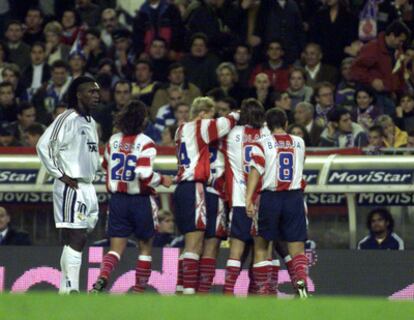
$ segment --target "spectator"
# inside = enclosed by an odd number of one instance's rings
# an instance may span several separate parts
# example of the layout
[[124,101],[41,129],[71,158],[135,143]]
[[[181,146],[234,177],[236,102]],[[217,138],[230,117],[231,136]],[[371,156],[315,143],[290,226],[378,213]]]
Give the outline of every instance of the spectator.
[[310,138],[308,132],[304,126],[297,124],[291,124],[288,128],[287,133],[290,134],[301,137],[304,141],[305,142],[305,146],[310,146]]
[[254,69],[251,76],[251,85],[253,85],[255,77],[259,73],[266,73],[268,76],[272,86],[275,91],[284,91],[288,89],[289,85],[289,70],[283,59],[285,53],[282,44],[280,40],[271,40],[268,45],[266,53],[267,55],[267,62],[257,65]]
[[37,42],[45,42],[43,31],[43,13],[40,8],[36,7],[32,7],[27,11],[25,19],[25,25],[26,27],[23,38],[23,41],[30,46]]
[[111,76],[112,82],[112,88],[120,79],[120,75],[119,77],[118,71],[115,65],[114,61],[108,58],[105,58],[100,61],[99,60],[98,70],[98,74],[107,74]]
[[228,62],[223,62],[217,67],[216,71],[219,87],[215,88],[221,91],[225,97],[231,97],[236,100],[239,105],[244,98],[245,94],[243,89],[237,85],[238,77],[237,72],[235,67],[232,63]]
[[351,80],[351,76],[350,69],[351,71],[351,66],[354,60],[355,59],[350,57],[344,59],[341,64],[341,73],[342,79],[339,83],[336,89],[335,98],[336,105],[344,107],[351,111],[355,104],[355,99],[354,101],[356,87],[356,83]]
[[253,69],[251,63],[251,49],[248,45],[244,44],[239,44],[236,48],[233,57],[234,64],[238,75],[238,81],[237,83],[240,87],[245,88],[249,87],[249,81],[251,73]]
[[407,76],[405,79],[405,92],[414,96],[414,60],[412,56],[411,58],[407,64],[406,68]]
[[117,113],[123,109],[128,103],[131,99],[132,95],[132,88],[131,83],[125,80],[119,80],[115,85],[113,89],[113,93],[114,101],[111,107],[112,113]]
[[17,120],[16,113],[17,105],[12,84],[9,82],[5,81],[0,84],[0,123],[4,121],[9,123],[13,121]]
[[360,124],[366,132],[372,126],[377,118],[381,113],[379,109],[375,104],[375,98],[374,94],[370,88],[366,87],[362,87],[357,89],[355,93],[355,105],[356,103],[355,112],[355,116],[356,122]]
[[366,226],[370,233],[370,234],[361,240],[358,244],[358,250],[404,250],[404,242],[397,234],[393,232],[394,226],[394,220],[391,214],[387,209],[383,208],[376,208],[370,212],[367,218]]
[[343,108],[339,108],[331,110],[328,116],[329,122],[325,130],[322,132],[321,137],[320,146],[327,147],[349,148],[356,147],[365,147],[368,143],[367,135],[364,130],[359,124],[352,122],[351,115],[349,111]]
[[20,99],[20,98],[25,96],[25,89],[21,82],[21,77],[20,68],[15,64],[6,64],[4,67],[2,72],[3,82],[8,82],[12,84],[13,89],[16,99]]
[[62,28],[61,43],[62,43],[68,46],[72,46],[78,36],[79,32],[81,32],[81,28],[80,26],[81,22],[80,17],[76,10],[73,8],[69,8],[63,11],[61,22]]
[[334,102],[334,87],[331,83],[327,82],[322,82],[317,85],[314,90],[315,94],[314,98],[316,103],[315,116],[315,121],[321,126],[325,128],[328,122],[328,113],[335,107]]
[[223,117],[227,116],[230,112],[239,108],[239,106],[236,101],[233,98],[229,97],[225,97],[217,100],[216,103],[216,112],[218,116],[219,117]]
[[162,38],[157,37],[152,40],[149,50],[149,58],[153,67],[153,80],[160,82],[166,82],[168,78],[168,69],[171,62],[168,58],[168,51],[167,42]]
[[175,147],[175,140],[174,140],[176,129],[177,131],[177,127],[176,125],[172,125],[170,126],[166,126],[163,130],[161,136],[161,144],[159,145],[166,147]]
[[52,65],[55,61],[60,60],[68,61],[70,49],[67,45],[61,43],[61,37],[63,30],[62,26],[56,21],[52,21],[47,24],[44,29],[44,32],[46,40],[46,54],[48,57],[48,65]]
[[99,29],[89,28],[85,34],[86,41],[85,45],[83,49],[86,59],[86,64],[85,69],[92,74],[97,74],[100,61],[106,57],[106,49],[102,42],[101,42]]
[[249,96],[256,99],[260,101],[266,110],[267,110],[273,107],[274,93],[273,88],[272,88],[270,83],[269,76],[265,73],[258,73],[255,78],[253,87],[250,91],[250,92]]
[[181,61],[187,73],[187,77],[188,81],[193,83],[200,89],[202,93],[205,93],[217,85],[215,70],[219,64],[219,61],[216,56],[208,52],[207,37],[203,34],[194,34],[191,40],[190,54],[186,55]]
[[128,29],[122,28],[113,31],[112,36],[113,41],[114,45],[112,49],[109,54],[111,58],[115,63],[118,73],[121,77],[126,78],[130,80],[133,79],[134,71],[134,64],[136,55],[133,49],[131,39],[131,33]]
[[113,45],[113,41],[112,34],[116,29],[120,29],[122,26],[119,24],[116,12],[113,8],[106,8],[106,9],[102,11],[101,20],[102,27],[103,27],[101,31],[101,39],[107,48],[111,48]]
[[4,207],[0,207],[0,246],[9,245],[19,246],[26,245],[31,245],[31,242],[27,233],[21,232],[16,230],[10,226],[10,222],[11,218],[8,212]]
[[241,39],[242,35],[242,28],[245,17],[244,13],[240,6],[236,5],[237,2],[220,0],[202,0],[197,7],[188,15],[187,24],[191,36],[197,33],[202,33],[206,35],[209,41],[211,51],[222,57],[226,57],[226,54],[229,49],[234,47]]
[[[283,42],[286,56],[286,61],[289,65],[299,58],[299,56],[305,43],[305,34],[303,29],[302,18],[298,7],[295,0],[274,1],[270,0],[262,0],[258,11],[254,33],[250,40],[250,45],[255,46],[261,44],[265,47],[269,47],[269,45],[276,38]],[[287,90],[285,88],[281,90]]]
[[82,22],[87,24],[88,27],[97,27],[100,21],[101,11],[100,7],[96,4],[92,3],[92,0],[76,0],[76,4],[77,6],[76,8]]
[[290,71],[289,80],[289,87],[287,91],[292,100],[292,107],[294,111],[296,105],[300,102],[311,102],[313,94],[313,88],[306,85],[306,73],[304,69],[299,67],[295,67]]
[[67,110],[67,105],[63,103],[61,103],[57,105],[52,113],[53,120],[57,120],[55,119],[61,114]]
[[404,89],[403,66],[398,67],[398,58],[396,62],[395,56],[397,52],[410,37],[411,32],[401,21],[394,21],[387,29],[385,33],[380,33],[377,39],[371,41],[363,47],[351,67],[351,75],[354,80],[360,83],[371,87],[377,92],[378,106],[383,108],[385,114],[391,114],[395,112],[395,106],[390,95],[400,92]]
[[183,102],[184,98],[184,94],[180,88],[173,87],[168,89],[169,101],[167,105],[161,107],[158,111],[155,122],[155,127],[159,130],[160,134],[166,126],[170,126],[176,124],[175,112],[178,105]]
[[156,91],[159,87],[159,83],[154,81],[153,81],[152,77],[153,73],[153,69],[151,63],[145,60],[139,60],[135,66],[135,81],[132,85],[132,97],[137,98],[146,104],[148,107],[152,105],[153,98]]
[[366,154],[373,155],[378,155],[383,154],[381,150],[384,146],[384,138],[385,138],[383,130],[381,126],[375,125],[368,129],[368,142],[369,142],[367,146],[368,152],[367,150]]
[[20,70],[24,70],[29,64],[30,58],[30,46],[23,42],[23,26],[21,22],[17,21],[10,21],[7,26],[5,36],[7,43],[9,51],[9,58],[10,62],[17,64],[19,66]]
[[345,57],[344,49],[354,41],[358,39],[358,21],[355,16],[351,13],[347,5],[347,0],[327,0],[324,7],[321,8],[317,13],[314,18],[310,28],[310,40],[320,45],[323,53],[323,62],[329,65],[335,66],[339,66],[341,62]]
[[414,128],[414,98],[412,95],[406,94],[401,97],[399,106],[396,108],[396,112],[393,118],[395,123],[400,129],[404,131],[408,131],[410,129]]
[[51,74],[50,68],[46,61],[46,51],[44,43],[37,42],[32,46],[30,58],[32,63],[23,71],[21,79],[21,84],[25,87],[28,100],[30,100],[39,88],[50,80]]
[[337,82],[337,72],[336,68],[322,63],[322,53],[321,48],[318,44],[314,43],[310,43],[306,45],[303,55],[305,61],[306,81],[306,85],[313,87],[318,83],[323,82],[328,82],[335,86],[336,86]]
[[74,51],[70,53],[69,58],[69,69],[71,76],[72,80],[73,80],[81,76],[88,76],[92,77],[92,75],[87,72],[86,71],[86,59],[85,55],[83,51]]
[[387,1],[383,1],[376,3],[377,9],[376,15],[377,29],[377,33],[385,31],[388,26],[395,20],[396,20],[400,17],[399,16],[397,8],[396,8],[398,4],[397,3],[401,1],[399,0],[398,0],[394,2]]
[[7,61],[8,61],[9,53],[8,47],[5,43],[0,41],[0,83],[3,81],[2,72]]
[[189,121],[190,109],[190,105],[182,102],[183,103],[179,103],[176,107],[174,114],[176,121],[177,126]]
[[287,91],[282,91],[284,92],[276,92],[274,95],[274,101],[273,106],[282,110],[286,113],[287,118],[289,124],[293,123],[293,122],[292,101]]
[[153,242],[153,247],[183,247],[184,241],[184,236],[174,237],[175,228],[174,217],[172,213],[168,211],[160,210],[158,214],[158,218],[159,224],[158,229],[155,234]]
[[14,131],[9,122],[0,122],[0,147],[13,147],[18,146],[18,142],[17,144],[14,134]]
[[14,135],[17,143],[22,146],[25,144],[25,130],[30,126],[36,122],[36,109],[31,103],[27,102],[21,102],[17,109],[17,120],[11,123],[11,127],[14,131]]
[[376,119],[376,124],[381,126],[383,129],[385,138],[384,139],[384,143],[385,147],[390,148],[397,148],[405,146],[407,143],[408,136],[406,131],[400,130],[394,123],[392,118],[388,115],[381,115]]
[[40,88],[33,97],[32,101],[36,109],[37,121],[45,125],[51,124],[52,119],[52,115],[57,106],[65,100],[67,91],[71,80],[69,76],[69,66],[63,60],[56,60],[51,67],[51,81]]
[[26,146],[35,148],[40,138],[44,131],[44,127],[39,123],[33,123],[33,124],[29,126],[25,129],[24,136],[25,143],[23,144]]
[[134,45],[137,52],[144,52],[148,53],[152,40],[157,37],[163,38],[167,43],[169,48],[175,53],[183,51],[184,27],[179,10],[173,3],[170,3],[166,0],[146,0],[139,10],[133,22],[133,35]]
[[319,146],[320,142],[320,136],[324,129],[324,127],[319,124],[314,120],[314,116],[315,112],[313,105],[307,102],[301,102],[296,105],[294,112],[294,116],[295,124],[305,127],[309,136],[309,143],[305,146],[313,146],[311,147]]
[[413,151],[411,151],[407,153],[404,154],[414,155],[412,154],[414,154],[414,130],[410,130],[409,132],[408,130],[408,136],[407,143],[406,147],[412,149],[413,149]]
[[173,87],[179,87],[184,93],[184,100],[187,104],[191,105],[193,100],[197,97],[201,96],[201,92],[199,88],[194,84],[186,80],[184,66],[180,63],[172,63],[168,69],[168,82],[156,91],[151,108],[151,118],[155,118],[156,114],[161,106],[168,103],[168,96],[167,89]]

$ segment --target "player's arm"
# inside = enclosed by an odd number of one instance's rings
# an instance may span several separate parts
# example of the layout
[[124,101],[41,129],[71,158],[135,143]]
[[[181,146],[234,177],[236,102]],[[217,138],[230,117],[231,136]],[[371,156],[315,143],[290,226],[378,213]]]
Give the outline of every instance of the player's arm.
[[204,141],[208,144],[217,140],[227,135],[230,131],[237,123],[240,117],[238,112],[231,112],[228,116],[220,117],[216,119],[208,120],[203,120],[201,130],[201,134]]
[[261,176],[264,174],[265,160],[263,151],[260,146],[253,146],[250,165],[250,171],[248,176],[246,192],[246,212],[249,217],[253,218],[256,212],[254,207],[253,198],[255,192]]
[[110,152],[110,140],[105,147],[105,149],[102,164],[102,168],[106,171],[108,167]]

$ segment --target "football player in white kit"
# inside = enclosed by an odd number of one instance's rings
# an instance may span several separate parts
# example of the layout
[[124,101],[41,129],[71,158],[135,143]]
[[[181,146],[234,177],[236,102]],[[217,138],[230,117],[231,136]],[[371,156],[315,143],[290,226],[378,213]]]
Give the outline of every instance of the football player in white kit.
[[98,220],[98,203],[96,193],[92,183],[99,165],[98,136],[94,119],[90,115],[91,110],[97,107],[100,98],[99,91],[99,86],[92,78],[83,76],[73,80],[68,90],[69,106],[68,110],[58,116],[41,137],[37,145],[37,152],[43,164],[51,176],[55,177],[53,191],[54,215],[56,227],[61,229],[64,241],[64,246],[60,261],[62,275],[59,293],[79,292],[79,276],[82,258],[82,252],[87,239],[87,232],[93,230]]

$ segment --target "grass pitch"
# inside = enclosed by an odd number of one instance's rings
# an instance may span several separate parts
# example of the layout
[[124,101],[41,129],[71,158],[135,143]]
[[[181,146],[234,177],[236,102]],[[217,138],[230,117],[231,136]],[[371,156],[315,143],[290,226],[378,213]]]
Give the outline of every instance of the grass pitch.
[[31,293],[27,294],[0,294],[0,320],[63,320],[70,319],[107,320],[141,319],[160,320],[205,320],[217,320],[221,319],[230,320],[257,320],[274,319],[293,320],[297,319],[306,320],[320,320],[325,319],[340,320],[344,319],[357,320],[376,320],[380,319],[395,320],[414,319],[414,302],[396,302],[383,299],[349,298],[332,298],[314,297],[305,301],[255,297],[243,298],[224,297],[219,295],[211,296],[196,296],[192,297],[180,296],[136,295],[105,295],[93,296],[84,294],[67,296],[62,296],[52,293]]

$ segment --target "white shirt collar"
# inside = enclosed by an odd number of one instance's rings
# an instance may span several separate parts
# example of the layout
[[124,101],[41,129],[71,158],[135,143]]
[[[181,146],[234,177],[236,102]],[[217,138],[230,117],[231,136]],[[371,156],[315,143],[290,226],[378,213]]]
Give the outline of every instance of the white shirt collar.
[[287,0],[277,0],[277,1],[282,8],[284,8],[286,6]]
[[8,228],[7,228],[1,232],[0,233],[2,236],[2,242],[4,240],[8,232]]
[[306,129],[308,132],[309,134],[312,128],[313,122],[313,121],[312,119],[311,121],[307,126],[306,124]]
[[315,79],[316,76],[320,69],[321,65],[321,63],[318,63],[313,70],[311,70],[307,67],[309,66],[305,66],[306,71],[308,72],[310,77],[312,78],[310,79]]

